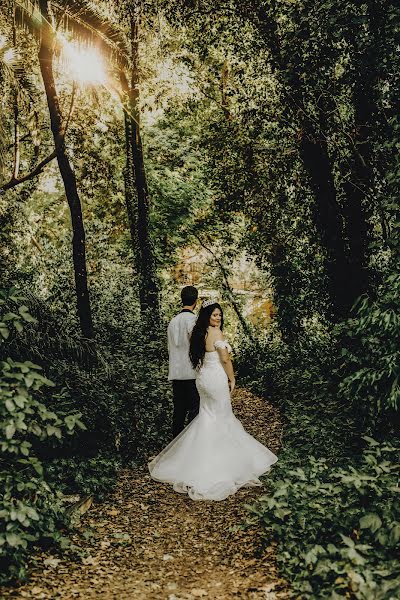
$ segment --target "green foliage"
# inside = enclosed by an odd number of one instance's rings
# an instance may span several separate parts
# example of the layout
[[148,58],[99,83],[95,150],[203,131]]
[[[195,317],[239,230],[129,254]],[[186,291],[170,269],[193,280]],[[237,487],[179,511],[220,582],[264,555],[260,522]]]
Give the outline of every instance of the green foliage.
[[120,462],[117,456],[108,455],[100,455],[88,459],[79,457],[54,459],[44,464],[45,476],[51,481],[52,487],[66,494],[79,494],[85,496],[93,496],[100,501],[104,499],[114,486]]
[[[397,535],[390,521],[398,518],[398,506],[389,498],[394,476],[389,445],[372,446],[357,463],[363,433],[370,432],[382,441],[392,436],[399,405],[398,275],[392,266],[398,257],[399,120],[395,117],[399,76],[397,42],[398,8],[392,2],[338,3],[248,1],[218,3],[168,0],[157,3],[147,2],[140,40],[141,118],[156,254],[164,282],[174,280],[173,267],[183,248],[197,252],[196,234],[205,237],[229,269],[244,248],[263,271],[262,291],[277,307],[277,320],[253,342],[244,339],[238,359],[239,375],[259,393],[278,403],[285,417],[285,453],[280,455],[280,483],[272,476],[271,515],[263,508],[266,527],[281,539],[278,561],[295,588],[317,598],[342,596],[390,598],[390,571],[399,565],[392,560],[390,544]],[[5,445],[19,448],[15,456],[7,449],[7,472],[19,459],[32,461],[25,468],[34,492],[16,498],[37,511],[8,517],[13,528],[28,519],[35,538],[14,547],[25,554],[38,538],[61,535],[56,530],[63,513],[51,489],[103,496],[115,478],[118,455],[129,463],[163,446],[168,439],[170,391],[166,384],[166,352],[164,330],[149,335],[149,322],[139,316],[134,259],[124,204],[123,170],[125,161],[123,115],[114,95],[81,85],[72,102],[69,76],[62,68],[56,75],[62,108],[73,109],[68,120],[68,144],[83,201],[89,282],[97,342],[88,344],[79,339],[71,262],[70,222],[62,184],[53,162],[42,175],[0,199],[0,273],[9,279],[17,273],[30,298],[21,302],[14,291],[0,296],[3,311],[0,328]],[[36,102],[20,102],[18,119],[22,170],[27,173],[47,151],[51,129],[43,124],[47,109],[43,92]],[[14,91],[24,83],[7,78],[1,105],[6,116],[0,134],[0,147],[8,148],[4,169],[10,176],[13,169]],[[368,288],[370,294],[360,300],[353,318],[333,329],[331,321],[335,302],[348,317],[348,303],[338,301],[354,284],[351,299]],[[15,42],[25,69],[37,79],[33,38],[19,31]],[[13,24],[0,15],[0,34],[11,41]],[[163,302],[171,308],[175,292],[163,287]],[[24,557],[14,559],[16,577],[23,574]],[[101,10],[113,20],[115,6],[101,3]],[[325,166],[322,179],[315,171],[315,163]],[[86,37],[73,25],[70,34]],[[201,284],[209,285],[205,272]]]
[[81,406],[88,432],[85,444],[90,455],[99,450],[103,453],[119,453],[126,462],[135,461],[145,453],[157,449],[170,434],[165,424],[169,421],[167,415],[171,400],[171,393],[167,381],[167,353],[165,333],[167,325],[161,324],[160,331],[149,333],[151,329],[147,324],[147,316],[140,317],[137,297],[131,283],[131,274],[126,270],[121,272],[120,267],[109,266],[99,276],[93,290],[94,311],[98,340],[98,352],[101,357],[101,364],[90,373],[76,367],[71,371],[71,365],[63,364],[63,371],[67,386],[77,405]]
[[358,413],[342,397],[337,394],[338,380],[333,372],[338,360],[340,349],[336,338],[323,330],[308,329],[290,345],[283,341],[275,326],[254,342],[246,341],[242,344],[238,357],[238,374],[256,393],[269,399],[281,408],[285,421],[285,442],[301,461],[303,454],[312,454],[326,457],[333,461],[341,459],[357,448],[362,432]]
[[362,411],[367,426],[374,427],[379,422],[387,420],[388,416],[400,411],[400,277],[397,272],[386,275],[383,283],[379,288],[374,300],[364,297],[360,299],[356,316],[342,327],[344,346],[342,353],[342,367],[340,371],[344,377],[339,390],[348,403],[353,405],[355,410]]
[[22,304],[18,306],[18,303],[23,300],[18,294],[16,288],[12,288],[9,290],[0,290],[0,307],[4,307],[11,303],[15,305],[17,312],[13,312],[12,310],[8,311],[1,315],[0,326],[0,340],[3,341],[8,339],[10,335],[10,327],[15,329],[18,333],[22,332],[24,322],[32,323],[36,322],[35,318],[30,315],[27,305]]
[[[64,435],[73,435],[76,429],[84,429],[80,413],[68,413],[57,412],[49,409],[47,403],[43,401],[44,389],[54,387],[54,383],[43,375],[41,367],[29,361],[19,362],[8,358],[0,363],[0,430],[1,434],[0,477],[2,484],[0,508],[1,524],[0,535],[2,578],[21,579],[25,577],[28,554],[32,547],[40,543],[50,542],[65,545],[67,541],[58,529],[64,520],[60,500],[44,474],[43,465],[37,451],[44,442],[61,439]],[[1,314],[1,325],[2,339],[8,339],[13,327],[18,333],[23,327],[23,323],[30,323],[35,321],[14,289],[9,292],[1,291],[1,301],[4,307],[5,298],[16,306],[13,310]]]
[[360,600],[393,600],[400,595],[400,563],[398,554],[400,537],[400,505],[396,496],[399,491],[398,483],[400,447],[387,444],[379,444],[371,438],[365,438],[369,445],[357,463],[333,469],[326,460],[305,456],[297,468],[290,469],[284,459],[269,481],[269,492],[249,508],[252,515],[251,522],[258,521],[262,524],[265,543],[277,540],[279,566],[284,576],[289,579],[294,590],[301,598],[324,599],[354,598]]
[[[281,571],[302,598],[348,598],[390,600],[398,597],[400,581],[396,576],[400,566],[395,557],[400,536],[398,492],[398,408],[396,404],[396,384],[399,342],[398,321],[398,275],[389,272],[385,277],[374,302],[366,298],[360,299],[355,317],[339,326],[330,334],[323,328],[310,326],[290,344],[284,342],[275,326],[255,343],[244,343],[239,354],[239,372],[255,390],[276,402],[282,408],[285,420],[284,451],[280,453],[278,465],[268,480],[270,492],[252,510],[263,526],[266,541],[278,541],[278,560]],[[369,431],[383,440],[380,445],[367,437],[369,448],[359,458],[361,435]]]

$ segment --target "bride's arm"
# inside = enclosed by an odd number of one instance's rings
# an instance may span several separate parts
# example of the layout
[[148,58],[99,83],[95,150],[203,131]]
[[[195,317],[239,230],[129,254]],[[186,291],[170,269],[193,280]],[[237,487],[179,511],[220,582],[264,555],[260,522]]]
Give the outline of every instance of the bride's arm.
[[[235,379],[232,362],[228,351],[226,347],[219,347],[218,343],[215,347],[218,353],[223,367],[227,375],[229,383],[230,392],[232,393],[235,387]],[[222,332],[219,332],[214,343],[218,341],[225,341],[223,337]]]
[[221,362],[226,373],[228,378],[230,391],[232,393],[235,387],[235,379],[232,362],[230,358],[229,354],[226,348],[218,348],[217,350],[219,354]]

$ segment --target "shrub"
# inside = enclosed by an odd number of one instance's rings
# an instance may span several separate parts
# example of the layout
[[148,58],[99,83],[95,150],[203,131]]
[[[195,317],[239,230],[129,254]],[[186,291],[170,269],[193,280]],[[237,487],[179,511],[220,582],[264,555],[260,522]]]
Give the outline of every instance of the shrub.
[[257,521],[262,525],[265,542],[276,540],[278,544],[278,561],[282,573],[291,583],[293,590],[305,599],[325,599],[354,598],[358,600],[394,600],[400,596],[400,562],[399,558],[400,522],[400,504],[396,495],[399,491],[398,483],[400,446],[379,443],[367,437],[368,445],[358,464],[332,469],[326,460],[305,456],[301,467],[288,469],[286,460],[281,460],[269,481],[270,492],[248,508],[252,515],[251,522]]
[[[52,448],[52,453],[60,459],[69,459],[80,462],[102,456],[118,455],[128,462],[137,461],[145,451],[154,451],[167,441],[166,416],[171,398],[170,387],[167,383],[166,324],[151,340],[139,314],[138,303],[131,283],[114,271],[97,285],[101,288],[94,296],[94,319],[96,326],[96,340],[89,345],[81,340],[69,321],[69,315],[30,294],[27,303],[29,310],[37,319],[38,323],[29,324],[18,337],[7,343],[3,352],[17,360],[23,360],[27,357],[43,366],[49,378],[59,387],[65,388],[66,394],[61,397],[57,394],[47,393],[46,404],[52,408],[69,412],[80,411],[87,429],[67,438],[63,438],[57,448]],[[46,448],[42,445],[42,451],[46,454]]]
[[393,272],[386,276],[378,292],[377,298],[372,300],[365,296],[360,299],[356,316],[342,326],[341,331],[344,341],[341,365],[338,372],[342,379],[339,392],[354,409],[361,412],[364,422],[364,428],[372,432],[376,427],[380,428],[393,422],[400,409],[400,273]]
[[[64,545],[67,540],[58,529],[66,522],[58,494],[50,486],[44,475],[43,465],[36,451],[43,443],[53,439],[59,440],[66,435],[72,435],[76,429],[84,429],[80,413],[62,413],[50,410],[43,400],[43,390],[55,385],[43,375],[41,367],[29,361],[19,362],[8,358],[0,363],[0,431],[1,435],[0,474],[2,489],[0,504],[0,537],[1,557],[0,562],[3,581],[10,579],[21,579],[25,577],[28,553],[35,544],[49,542]],[[13,330],[22,331],[24,322],[30,322],[34,320],[15,290],[0,293],[0,306],[15,304],[15,311],[8,311],[0,317],[0,327],[1,339],[8,339]]]
[[90,458],[83,459],[79,457],[63,458],[57,458],[44,464],[45,476],[50,481],[53,488],[67,494],[93,495],[96,500],[103,500],[114,487],[120,462],[115,455],[100,455]]
[[267,398],[281,408],[285,421],[285,431],[284,444],[291,447],[292,453],[298,452],[300,461],[305,454],[312,454],[338,460],[351,453],[358,446],[361,433],[359,425],[359,414],[346,400],[337,393],[339,382],[334,370],[338,360],[339,352],[337,341],[333,335],[305,330],[290,346],[284,342],[276,330],[272,328],[253,342],[247,341],[241,347],[238,358],[238,375],[257,394]]

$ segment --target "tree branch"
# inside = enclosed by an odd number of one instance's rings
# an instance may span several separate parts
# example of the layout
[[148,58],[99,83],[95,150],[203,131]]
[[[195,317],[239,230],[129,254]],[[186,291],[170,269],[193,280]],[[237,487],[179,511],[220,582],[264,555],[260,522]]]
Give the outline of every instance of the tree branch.
[[[15,167],[14,172],[9,182],[4,184],[0,186],[0,193],[3,193],[9,189],[11,189],[33,178],[42,172],[45,166],[54,159],[57,155],[57,147],[31,171],[31,172],[24,176],[19,178],[15,175]],[[66,119],[65,126],[63,133],[59,140],[59,145],[63,142],[69,125],[73,110],[75,97],[76,93],[76,87],[74,82],[72,90],[71,99],[68,115]]]
[[52,150],[54,151],[44,159],[29,173],[22,177],[18,178],[13,178],[7,183],[3,184],[0,188],[0,193],[3,193],[9,189],[11,189],[24,182],[32,179],[43,171],[44,167],[49,163],[55,158],[56,158],[57,154],[56,150]]
[[234,294],[229,282],[228,273],[224,265],[216,255],[202,240],[197,234],[193,234],[201,246],[212,255],[220,270],[222,274],[224,281],[223,287],[227,290],[232,306],[245,333],[253,341],[253,337],[249,326],[244,318],[238,305],[234,298]]

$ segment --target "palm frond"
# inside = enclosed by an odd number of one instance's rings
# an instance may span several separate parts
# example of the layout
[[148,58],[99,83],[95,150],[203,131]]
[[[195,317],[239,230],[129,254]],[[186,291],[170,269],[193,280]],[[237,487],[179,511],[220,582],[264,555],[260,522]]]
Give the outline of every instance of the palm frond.
[[[129,66],[129,47],[127,39],[121,27],[116,23],[100,12],[95,3],[88,0],[59,0],[55,2],[48,2],[54,15],[57,29],[70,34],[76,41],[89,46],[94,46],[99,49],[106,58],[119,66],[124,68]],[[36,0],[15,0],[15,8],[16,22],[19,26],[28,30],[39,39],[41,34],[43,19]]]
[[89,45],[94,45],[110,60],[120,66],[125,67],[129,66],[129,46],[125,33],[117,24],[102,13],[93,1],[86,0],[60,0],[51,3],[52,7],[64,31],[68,32],[77,40]]
[[29,0],[15,0],[15,22],[18,27],[29,32],[38,39],[40,39],[41,35],[43,19],[37,2]]
[[[1,93],[4,93],[4,85],[6,84],[12,89],[18,90],[19,98],[27,104],[30,108],[35,107],[38,103],[39,92],[32,76],[26,72],[26,66],[17,49],[7,40],[6,36],[2,35],[0,41],[0,85]],[[6,130],[2,119],[0,123],[0,173],[3,178],[5,165],[7,148]]]
[[4,69],[13,70],[19,65],[20,59],[17,51],[12,45],[7,42],[4,37],[4,42],[0,46],[0,61],[2,64]]
[[11,85],[17,86],[23,97],[27,98],[27,99],[30,104],[37,102],[39,92],[32,76],[26,70],[26,66],[17,49],[5,40],[6,41],[0,45],[0,83],[7,79]]
[[24,64],[19,64],[14,71],[14,76],[20,90],[22,97],[26,99],[30,105],[37,103],[40,93],[34,78],[31,74],[26,72]]

